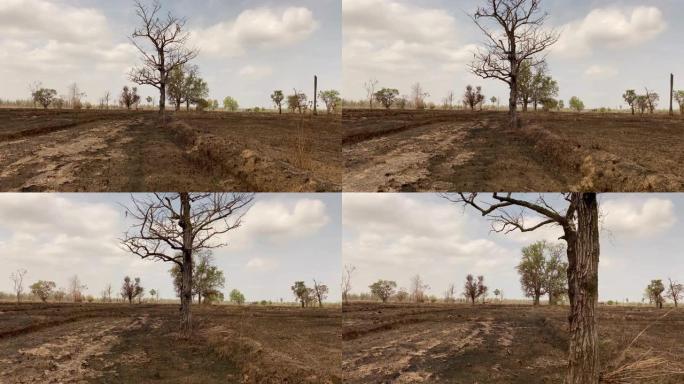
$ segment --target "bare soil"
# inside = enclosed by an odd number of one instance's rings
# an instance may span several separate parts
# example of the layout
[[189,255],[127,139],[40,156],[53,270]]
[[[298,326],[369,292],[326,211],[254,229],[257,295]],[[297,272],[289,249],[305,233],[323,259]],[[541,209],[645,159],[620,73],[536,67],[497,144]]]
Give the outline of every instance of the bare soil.
[[[567,322],[567,307],[495,305],[433,305],[354,303],[343,306],[343,370],[345,383],[557,383],[562,382],[568,345]],[[619,356],[636,335],[666,311],[649,308],[600,307],[599,314],[600,352],[604,372],[614,371],[616,367],[635,361],[649,351],[666,360],[670,369],[677,368],[684,373],[684,363],[681,358],[684,348],[684,310],[674,311],[647,330],[627,352],[623,360]],[[681,383],[684,378],[683,374],[629,381],[643,383]]]
[[77,304],[37,304],[9,305],[0,305],[0,382],[9,384],[22,383],[254,383],[341,383],[341,324],[339,308],[303,310],[291,307],[259,307],[205,306],[193,308],[193,317],[196,327],[194,337],[188,341],[180,339],[177,332],[179,324],[177,305]]
[[342,174],[340,122],[336,115],[302,116],[291,114],[280,115],[265,113],[199,113],[187,112],[169,113],[168,121],[163,125],[155,111],[68,111],[17,109],[0,109],[0,191],[142,192],[180,189],[210,191],[240,190],[259,191],[340,191]]
[[658,115],[632,116],[628,114],[568,113],[522,113],[523,128],[508,129],[506,112],[362,110],[343,110],[343,154],[345,165],[343,190],[359,192],[394,191],[565,191],[586,190],[606,192],[684,191],[684,119]]

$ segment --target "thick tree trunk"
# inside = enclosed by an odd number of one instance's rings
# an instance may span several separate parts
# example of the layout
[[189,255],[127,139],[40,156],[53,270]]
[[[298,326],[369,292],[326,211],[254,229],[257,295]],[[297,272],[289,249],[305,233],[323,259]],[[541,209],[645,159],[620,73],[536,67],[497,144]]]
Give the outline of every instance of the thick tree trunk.
[[598,268],[600,248],[599,243],[598,216],[598,205],[595,193],[573,193],[572,200],[577,208],[577,227],[576,231],[566,228],[565,233],[565,238],[567,242],[569,296],[571,309],[569,317],[570,329],[570,339],[567,375],[565,379],[565,384],[599,384],[599,359],[596,308],[598,300]]
[[279,115],[282,114],[282,106],[280,105],[278,105]]
[[517,129],[519,125],[518,122],[517,106],[518,90],[517,75],[512,75],[510,81],[509,113],[509,118],[510,128]]
[[188,193],[185,192],[181,194],[181,216],[179,224],[183,232],[183,255],[182,278],[181,307],[180,332],[182,338],[188,338],[191,336],[192,328],[191,307],[192,303],[192,272],[193,268],[192,251],[192,227],[190,221],[190,198]]
[[538,293],[535,293],[534,298],[533,305],[536,306],[540,305],[540,296],[542,296]]

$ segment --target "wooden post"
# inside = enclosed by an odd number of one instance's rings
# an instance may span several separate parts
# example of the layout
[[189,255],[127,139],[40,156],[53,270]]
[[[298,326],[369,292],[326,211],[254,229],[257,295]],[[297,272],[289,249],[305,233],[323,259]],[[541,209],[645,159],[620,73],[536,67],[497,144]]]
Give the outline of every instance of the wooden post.
[[315,74],[314,79],[314,94],[313,113],[315,115],[317,115],[317,77]]
[[674,76],[675,75],[671,74],[670,83],[670,116],[673,116],[674,114],[673,106],[674,86]]

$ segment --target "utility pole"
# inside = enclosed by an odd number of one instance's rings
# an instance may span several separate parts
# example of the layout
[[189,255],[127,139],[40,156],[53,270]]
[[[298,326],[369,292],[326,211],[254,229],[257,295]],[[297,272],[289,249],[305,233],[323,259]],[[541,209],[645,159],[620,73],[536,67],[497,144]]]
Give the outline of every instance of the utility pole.
[[317,77],[315,74],[314,79],[314,94],[313,113],[315,115],[317,115]]
[[675,75],[671,74],[670,81],[670,112],[669,110],[670,116],[674,116],[673,104],[674,88],[674,76]]

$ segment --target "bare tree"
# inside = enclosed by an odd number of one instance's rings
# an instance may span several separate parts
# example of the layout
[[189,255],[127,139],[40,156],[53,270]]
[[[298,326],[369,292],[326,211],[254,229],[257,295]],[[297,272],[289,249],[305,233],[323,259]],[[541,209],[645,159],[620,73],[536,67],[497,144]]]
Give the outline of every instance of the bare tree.
[[81,91],[80,87],[75,82],[68,86],[68,98],[72,108],[75,109],[82,109],[82,99],[86,97],[86,93]]
[[425,291],[429,289],[429,285],[425,284],[421,277],[417,273],[411,280],[411,297],[415,303],[421,303],[425,301]]
[[[135,29],[130,40],[142,55],[142,66],[134,68],[129,76],[132,81],[140,85],[151,85],[160,91],[159,112],[163,117],[165,111],[166,91],[169,75],[173,70],[189,62],[199,54],[198,49],[185,48],[190,36],[185,30],[187,19],[174,17],[170,12],[163,20],[160,16],[161,6],[160,0],[155,0],[150,8],[146,6],[139,0],[135,0],[136,14],[142,23],[141,27]],[[135,39],[141,39],[151,45],[151,50],[147,50]]]
[[141,295],[144,291],[143,287],[140,284],[140,278],[136,277],[133,281],[129,276],[125,276],[121,289],[121,296],[131,304],[133,300]]
[[351,279],[352,275],[356,269],[356,267],[350,264],[344,265],[344,270],[342,278],[342,298],[344,303],[348,303],[348,298],[352,287],[351,284]]
[[[484,79],[497,79],[506,83],[510,87],[509,106],[510,126],[514,128],[519,126],[517,113],[518,91],[518,77],[522,63],[527,62],[532,68],[544,62],[546,58],[537,56],[557,42],[560,36],[555,30],[544,28],[544,23],[549,15],[545,13],[540,15],[540,6],[541,0],[486,0],[486,5],[478,8],[474,15],[473,20],[486,36],[485,49],[476,51],[474,60],[469,66],[472,73]],[[495,31],[489,28],[486,24],[490,21],[501,30]]]
[[10,278],[13,283],[13,291],[15,292],[17,299],[17,303],[20,303],[22,294],[24,289],[23,284],[23,279],[27,273],[27,269],[18,269],[18,270],[10,274]]
[[[447,199],[455,203],[474,208],[492,221],[492,231],[500,233],[509,233],[514,231],[529,232],[547,226],[559,226],[564,233],[560,239],[565,241],[568,263],[568,294],[570,302],[569,328],[570,334],[568,365],[565,383],[570,384],[599,383],[599,361],[596,307],[598,300],[598,266],[600,249],[599,245],[598,206],[596,193],[587,193],[573,192],[562,195],[562,203],[552,205],[541,195],[536,199],[517,198],[511,193],[502,194],[494,192],[489,200],[476,193],[468,194],[460,193],[442,195]],[[537,219],[530,222],[530,215]]]
[[415,108],[420,110],[425,109],[426,104],[425,99],[430,96],[428,92],[424,91],[422,86],[419,82],[412,85],[411,90],[411,98]]
[[681,298],[684,297],[684,285],[673,280],[669,278],[668,279],[669,284],[667,294],[673,301],[675,308],[678,306],[678,303]]
[[470,300],[473,306],[478,298],[485,296],[487,291],[488,291],[488,287],[484,285],[484,276],[477,276],[477,281],[471,273],[466,276],[466,281],[464,285],[464,290],[463,294],[466,299]]
[[108,284],[102,292],[102,301],[105,302],[111,302],[112,287],[111,284]]
[[455,285],[453,284],[449,284],[448,288],[445,290],[444,297],[445,302],[449,303],[454,301],[455,299]]
[[364,82],[364,89],[366,90],[367,94],[367,98],[369,101],[369,106],[372,111],[373,107],[373,102],[375,95],[375,89],[379,82],[377,79],[369,79],[368,81]]
[[227,245],[220,237],[241,225],[241,219],[248,209],[254,198],[254,194],[236,193],[192,193],[182,192],[173,194],[154,194],[144,199],[132,198],[132,204],[126,208],[127,215],[132,217],[135,222],[129,229],[121,241],[124,248],[143,259],[175,263],[182,271],[182,285],[180,330],[182,335],[188,339],[192,331],[191,317],[193,254],[198,251],[216,248]]
[[329,291],[328,286],[319,282],[317,282],[314,278],[314,293],[317,299],[318,304],[319,302],[319,307],[323,307],[323,301],[327,298],[328,292]]
[[78,276],[74,275],[73,277],[69,279],[69,283],[68,290],[69,294],[71,297],[73,302],[81,302],[83,299],[83,291],[87,289],[86,285],[82,284]]

